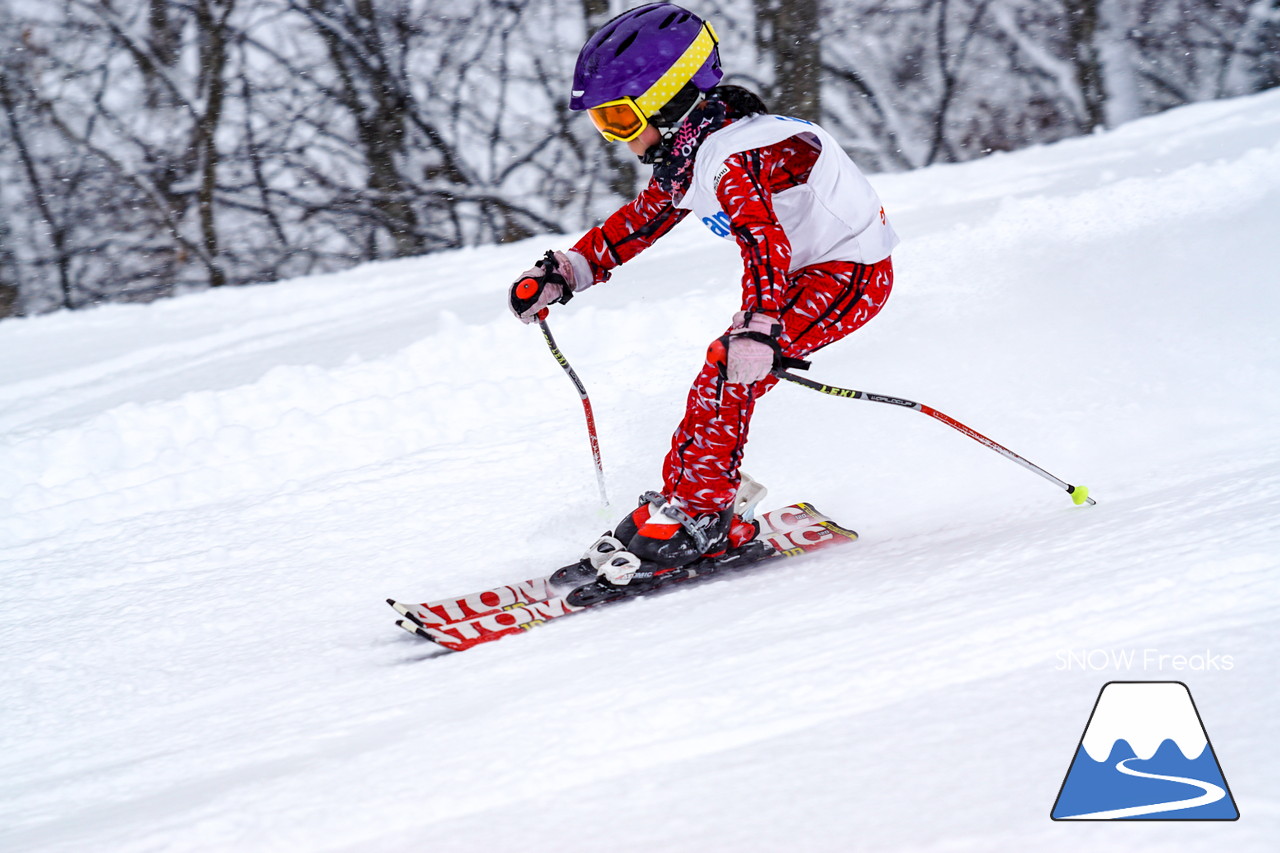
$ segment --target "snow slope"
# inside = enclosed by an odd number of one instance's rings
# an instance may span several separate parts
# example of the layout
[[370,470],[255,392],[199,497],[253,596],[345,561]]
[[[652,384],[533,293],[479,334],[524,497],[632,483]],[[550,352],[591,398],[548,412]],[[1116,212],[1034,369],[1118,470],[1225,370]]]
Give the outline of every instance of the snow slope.
[[[365,267],[337,275],[0,324],[0,850],[386,850],[1269,850],[1280,830],[1276,655],[1280,650],[1280,351],[1275,330],[1280,204],[1280,91],[1186,108],[1087,139],[875,180],[901,234],[896,294],[876,321],[816,359],[816,379],[923,401],[962,420],[1097,496],[1099,506],[1079,509],[1050,485],[940,424],[908,411],[779,387],[759,406],[746,468],[771,488],[770,506],[806,499],[864,536],[856,545],[759,573],[580,616],[467,653],[443,657],[394,627],[385,596],[418,601],[526,577],[572,558],[642,490],[651,487],[701,352],[736,307],[737,251],[690,221],[603,286],[553,314],[552,329],[591,391],[614,508],[600,512],[577,396],[535,332],[512,321],[501,300],[511,276],[564,236]],[[1189,686],[1242,816],[1237,823],[1060,824],[1047,817],[1101,685],[1112,679],[1182,680]]]

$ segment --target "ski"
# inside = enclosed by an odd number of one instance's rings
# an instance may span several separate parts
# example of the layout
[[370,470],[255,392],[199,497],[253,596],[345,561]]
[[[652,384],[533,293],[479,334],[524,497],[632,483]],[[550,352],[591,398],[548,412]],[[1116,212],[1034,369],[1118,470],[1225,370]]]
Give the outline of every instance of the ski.
[[413,604],[402,603],[393,599],[387,599],[387,603],[398,613],[413,623],[422,626],[435,626],[466,621],[514,606],[527,605],[552,598],[556,594],[551,585],[551,576],[543,576],[514,584],[501,586],[465,595],[428,602]]
[[665,572],[643,581],[619,587],[575,573],[576,566],[570,566],[549,575],[461,596],[410,605],[389,598],[387,601],[402,618],[395,623],[402,629],[451,651],[461,651],[542,625],[558,618],[599,605],[645,595],[677,585],[735,571],[779,558],[789,558],[858,539],[856,533],[839,525],[805,502],[770,511],[760,516],[761,532],[754,540],[721,555]]

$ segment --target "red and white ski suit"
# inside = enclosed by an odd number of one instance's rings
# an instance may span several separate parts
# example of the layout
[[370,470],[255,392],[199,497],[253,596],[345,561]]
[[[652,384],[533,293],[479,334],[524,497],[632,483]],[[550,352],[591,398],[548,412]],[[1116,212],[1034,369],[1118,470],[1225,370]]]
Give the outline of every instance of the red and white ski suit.
[[[801,358],[855,331],[879,312],[892,288],[892,265],[888,256],[870,263],[833,259],[792,270],[793,244],[775,211],[774,196],[808,181],[821,153],[812,134],[794,135],[769,145],[729,154],[716,171],[714,193],[723,213],[702,219],[714,231],[721,228],[737,242],[744,262],[741,310],[766,314],[780,320],[784,328],[780,341],[784,355]],[[692,513],[719,511],[732,503],[739,483],[738,473],[756,400],[778,382],[773,375],[751,385],[724,383],[715,363],[703,363],[688,395],[685,414],[674,435],[663,468],[663,494],[679,501]],[[588,260],[597,282],[609,278],[610,270],[634,257],[678,224],[691,211],[677,206],[683,201],[651,181],[637,198],[584,235],[572,249]],[[882,209],[874,212],[895,243]]]

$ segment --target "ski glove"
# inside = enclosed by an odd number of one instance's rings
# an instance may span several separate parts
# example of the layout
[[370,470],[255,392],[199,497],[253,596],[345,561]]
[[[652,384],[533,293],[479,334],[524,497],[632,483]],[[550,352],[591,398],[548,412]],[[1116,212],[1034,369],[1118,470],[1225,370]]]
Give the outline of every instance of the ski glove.
[[553,303],[563,304],[568,302],[578,290],[583,290],[593,284],[590,267],[585,258],[571,250],[567,253],[550,251],[530,269],[520,275],[509,291],[509,306],[517,318],[527,324],[543,317],[548,306]]
[[749,312],[737,312],[729,332],[712,344],[709,358],[719,369],[722,377],[730,384],[751,384],[765,378],[781,361],[781,347],[778,340],[782,332],[782,323],[767,315]]

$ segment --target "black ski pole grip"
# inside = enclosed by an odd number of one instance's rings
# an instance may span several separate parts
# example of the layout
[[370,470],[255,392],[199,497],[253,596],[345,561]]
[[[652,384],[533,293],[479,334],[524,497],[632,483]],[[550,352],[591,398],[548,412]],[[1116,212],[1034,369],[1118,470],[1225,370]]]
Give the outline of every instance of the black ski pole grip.
[[513,287],[511,293],[511,304],[516,313],[522,315],[537,302],[545,285],[545,279],[535,278],[530,276],[520,279]]

